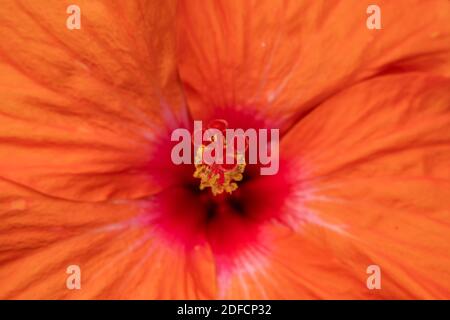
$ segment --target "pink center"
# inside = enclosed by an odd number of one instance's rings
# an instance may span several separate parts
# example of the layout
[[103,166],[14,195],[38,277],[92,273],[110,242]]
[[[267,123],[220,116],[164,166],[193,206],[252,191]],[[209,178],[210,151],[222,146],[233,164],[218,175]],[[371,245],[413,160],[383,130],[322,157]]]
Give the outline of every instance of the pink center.
[[[153,179],[160,183],[163,189],[152,198],[146,210],[148,225],[156,229],[166,240],[185,247],[189,250],[198,245],[209,245],[216,256],[233,258],[249,246],[257,245],[261,238],[261,231],[263,226],[276,220],[283,221],[283,209],[286,201],[292,192],[292,188],[287,163],[280,152],[280,169],[277,175],[260,176],[260,165],[247,165],[243,179],[239,183],[239,188],[232,193],[223,193],[215,196],[208,190],[199,190],[199,180],[191,176],[195,169],[194,164],[190,165],[185,164],[177,165],[173,164],[170,157],[172,146],[170,134],[161,138],[158,148],[158,154],[151,158],[148,168],[154,172]],[[257,121],[249,114],[229,110],[218,115],[213,119],[226,119],[226,123],[222,120],[210,122],[210,126],[223,130],[227,128],[257,129],[270,128],[267,124]],[[218,168],[217,170],[229,170],[233,167]]]

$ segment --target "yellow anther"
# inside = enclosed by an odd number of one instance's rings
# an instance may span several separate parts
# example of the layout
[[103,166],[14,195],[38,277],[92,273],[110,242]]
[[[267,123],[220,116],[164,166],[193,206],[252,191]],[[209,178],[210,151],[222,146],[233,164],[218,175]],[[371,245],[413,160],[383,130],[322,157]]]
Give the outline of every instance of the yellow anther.
[[242,180],[246,165],[244,156],[239,154],[236,158],[237,164],[231,169],[224,169],[224,167],[218,164],[214,164],[210,165],[202,163],[201,159],[204,150],[204,146],[202,146],[197,150],[196,159],[196,169],[193,175],[196,178],[201,179],[199,188],[202,190],[209,187],[211,190],[214,196],[224,192],[231,193],[238,188],[237,182]]

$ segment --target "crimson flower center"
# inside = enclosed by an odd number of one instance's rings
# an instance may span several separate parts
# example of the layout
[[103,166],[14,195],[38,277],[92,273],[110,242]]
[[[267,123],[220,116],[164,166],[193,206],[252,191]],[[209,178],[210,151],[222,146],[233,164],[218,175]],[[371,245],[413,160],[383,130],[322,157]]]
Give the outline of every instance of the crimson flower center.
[[[187,164],[175,165],[170,158],[171,150],[174,144],[168,144],[170,137],[164,136],[158,149],[159,153],[154,158],[150,164],[156,173],[156,177],[165,187],[152,198],[151,205],[146,210],[150,226],[155,229],[168,241],[190,248],[194,248],[200,245],[208,245],[215,256],[224,258],[233,257],[244,249],[258,244],[261,240],[260,233],[264,225],[276,221],[283,222],[283,216],[285,203],[292,193],[290,178],[298,176],[298,172],[290,175],[287,164],[280,151],[279,172],[274,175],[260,175],[262,165],[248,162],[229,164],[206,163],[202,162]],[[228,128],[241,128],[245,130],[250,128],[261,129],[272,128],[267,124],[254,118],[252,113],[233,110],[227,110],[207,122],[206,128],[215,128],[222,131]],[[204,148],[212,140],[202,143]],[[235,157],[243,156],[236,152]]]

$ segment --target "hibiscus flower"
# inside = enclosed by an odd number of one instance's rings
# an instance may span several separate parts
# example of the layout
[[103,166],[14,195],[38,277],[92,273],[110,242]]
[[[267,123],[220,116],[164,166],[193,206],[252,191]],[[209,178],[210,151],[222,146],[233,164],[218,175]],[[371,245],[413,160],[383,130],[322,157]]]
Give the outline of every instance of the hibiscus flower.
[[[0,18],[0,297],[9,299],[32,298],[69,299],[174,299],[255,298],[259,299],[350,298],[363,299],[410,298],[450,298],[450,3],[445,0],[415,1],[376,1],[382,12],[382,30],[368,30],[366,9],[373,1],[359,0],[325,1],[182,1],[76,1],[81,10],[81,30],[66,29],[66,9],[73,1],[6,1],[1,3]],[[260,176],[258,164],[240,168],[231,191],[214,194],[210,185],[200,189],[201,177],[195,165],[175,165],[171,160],[171,131],[179,127],[191,130],[194,119],[210,125],[220,123],[229,128],[280,129],[280,166],[277,175]],[[74,265],[81,269],[81,289],[67,289],[67,268]],[[372,290],[366,286],[368,266],[378,266],[381,272],[381,288]]]

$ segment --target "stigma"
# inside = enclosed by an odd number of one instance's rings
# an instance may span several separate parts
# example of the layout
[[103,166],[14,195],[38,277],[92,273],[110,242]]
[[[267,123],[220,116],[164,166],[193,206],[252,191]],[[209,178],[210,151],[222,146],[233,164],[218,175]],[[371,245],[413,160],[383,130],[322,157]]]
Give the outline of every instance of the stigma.
[[[195,168],[194,177],[200,179],[199,189],[203,190],[206,188],[211,188],[211,191],[214,196],[226,192],[230,194],[238,188],[237,182],[242,180],[246,165],[245,162],[244,155],[238,153],[237,158],[243,159],[234,165],[216,164],[196,163],[199,161],[196,161]],[[204,151],[204,147],[203,145],[198,149],[196,157],[201,159]],[[238,163],[243,162],[245,163]]]

